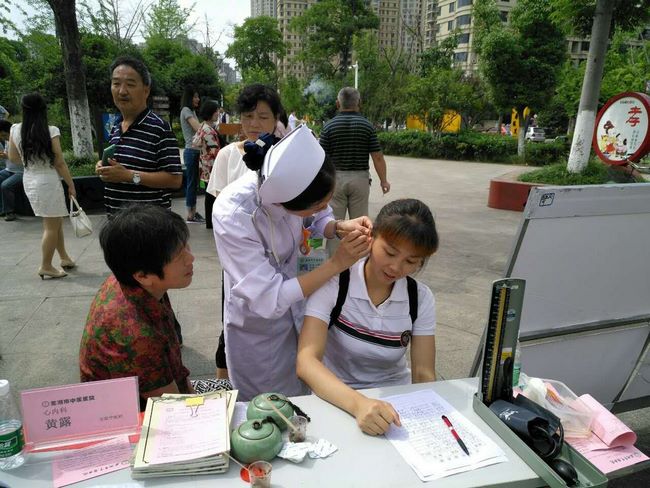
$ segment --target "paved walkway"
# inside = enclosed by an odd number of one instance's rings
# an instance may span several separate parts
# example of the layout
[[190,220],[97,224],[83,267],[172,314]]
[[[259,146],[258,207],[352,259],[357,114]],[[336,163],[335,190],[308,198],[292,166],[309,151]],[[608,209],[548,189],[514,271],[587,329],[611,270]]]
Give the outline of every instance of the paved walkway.
[[[440,238],[440,249],[419,276],[435,293],[437,304],[437,370],[445,379],[467,377],[486,320],[491,282],[501,277],[521,218],[521,213],[491,209],[486,206],[490,178],[513,170],[513,166],[504,165],[387,157],[391,193],[384,197],[376,184],[371,188],[370,213],[374,217],[384,203],[396,198],[411,197],[422,199],[434,210]],[[0,310],[0,377],[10,379],[16,390],[78,382],[78,347],[85,320],[92,298],[109,272],[103,260],[96,233],[83,239],[74,238],[68,222],[65,227],[68,250],[79,266],[63,279],[41,281],[36,273],[40,262],[41,221],[37,218],[20,217],[16,222],[0,222]],[[170,296],[183,330],[185,345],[183,350],[184,360],[194,378],[214,376],[214,354],[220,327],[220,269],[211,232],[199,225],[190,225],[192,248],[196,258],[193,284],[188,289],[171,291]],[[625,415],[625,419],[639,432],[644,451],[650,451],[650,416],[647,410]],[[93,223],[97,231],[106,219],[103,215],[91,215]],[[173,209],[184,216],[184,200],[175,199]]]

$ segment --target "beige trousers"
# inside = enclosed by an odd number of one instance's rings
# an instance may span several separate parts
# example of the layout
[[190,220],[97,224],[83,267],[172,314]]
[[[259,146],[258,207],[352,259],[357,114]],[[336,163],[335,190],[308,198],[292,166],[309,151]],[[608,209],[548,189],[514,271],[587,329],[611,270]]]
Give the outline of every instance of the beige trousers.
[[[346,219],[346,214],[350,220],[368,214],[368,205],[370,189],[370,174],[368,169],[361,171],[336,171],[336,187],[330,204],[336,219]],[[327,247],[328,253],[331,257],[338,246],[338,240],[332,239],[327,241]]]

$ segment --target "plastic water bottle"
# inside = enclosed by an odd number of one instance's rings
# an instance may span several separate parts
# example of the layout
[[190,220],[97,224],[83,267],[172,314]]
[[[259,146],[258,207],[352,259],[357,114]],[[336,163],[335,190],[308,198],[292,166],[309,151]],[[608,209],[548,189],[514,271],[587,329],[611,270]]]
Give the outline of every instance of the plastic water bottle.
[[521,345],[519,341],[517,341],[516,346],[513,362],[513,369],[512,384],[513,388],[519,387],[521,368]]
[[10,392],[9,381],[2,379],[0,381],[0,470],[9,470],[21,466],[25,460],[22,454],[24,443],[22,422],[20,412],[17,407]]

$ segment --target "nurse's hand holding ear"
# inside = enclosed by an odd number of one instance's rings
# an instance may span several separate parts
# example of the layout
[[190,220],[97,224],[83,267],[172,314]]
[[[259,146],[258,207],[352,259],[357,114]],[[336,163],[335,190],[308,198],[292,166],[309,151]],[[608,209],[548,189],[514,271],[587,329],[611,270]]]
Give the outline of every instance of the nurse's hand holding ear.
[[335,253],[331,260],[342,270],[350,267],[360,259],[368,255],[370,251],[371,241],[370,236],[362,230],[357,229],[347,233],[340,243]]
[[369,237],[372,229],[372,223],[368,216],[363,216],[354,219],[348,220],[340,220],[336,222],[335,231],[338,238],[342,239],[349,233],[353,231],[357,230]]

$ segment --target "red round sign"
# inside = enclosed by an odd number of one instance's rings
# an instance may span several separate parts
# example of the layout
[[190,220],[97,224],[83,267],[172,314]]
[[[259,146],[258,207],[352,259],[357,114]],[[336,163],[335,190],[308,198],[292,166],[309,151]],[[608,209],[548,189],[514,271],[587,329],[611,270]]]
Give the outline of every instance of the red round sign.
[[615,96],[608,101],[598,114],[592,145],[599,158],[607,164],[622,165],[637,161],[647,154],[650,150],[650,96],[636,92],[625,92]]

